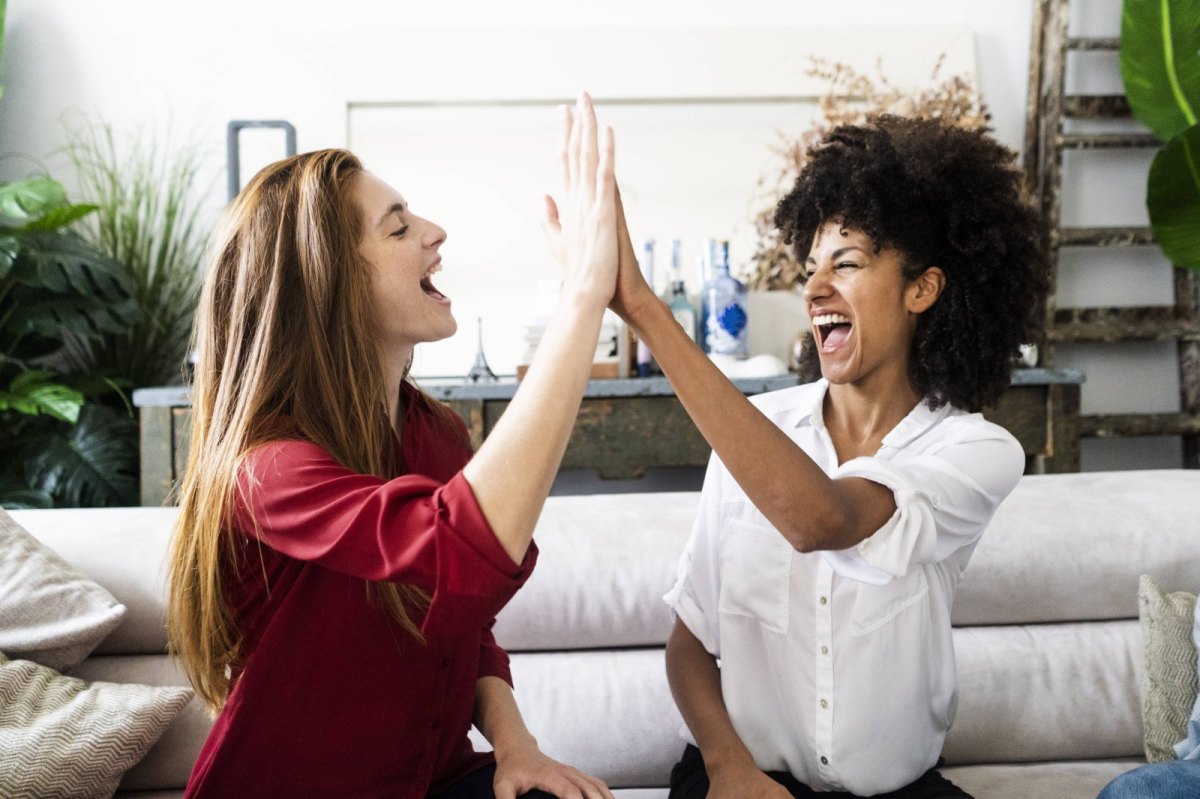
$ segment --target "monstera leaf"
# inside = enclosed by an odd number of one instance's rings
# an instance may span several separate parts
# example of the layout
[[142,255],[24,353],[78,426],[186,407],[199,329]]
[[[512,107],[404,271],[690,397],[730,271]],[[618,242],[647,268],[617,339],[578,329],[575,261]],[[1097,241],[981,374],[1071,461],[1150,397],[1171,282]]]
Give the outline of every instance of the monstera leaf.
[[84,407],[75,426],[66,431],[49,433],[41,438],[33,455],[26,462],[26,478],[30,488],[52,496],[57,507],[121,506],[137,504],[137,421],[125,413],[100,405],[91,404]]
[[[94,339],[105,333],[120,333],[141,319],[141,314],[134,295],[136,288],[126,269],[119,263],[102,255],[73,233],[27,232],[20,236],[20,248],[8,271],[8,278],[16,284],[5,299],[3,313],[5,331],[11,342],[31,333],[61,341],[68,333],[86,340]],[[4,239],[0,236],[0,265],[3,265]]]
[[1147,125],[1163,141],[1169,140],[1197,123],[1197,113],[1200,109],[1200,0],[1124,0],[1121,29],[1120,64],[1126,95],[1135,116]]
[[41,370],[32,370],[20,374],[12,380],[7,391],[0,389],[0,411],[11,409],[27,415],[45,414],[68,423],[76,423],[84,399],[82,393],[61,383],[52,372]]
[[6,184],[0,186],[0,216],[19,222],[23,222],[39,218],[54,209],[67,205],[65,190],[57,181],[47,177],[34,177]]
[[1176,266],[1200,269],[1200,125],[1194,125],[1171,140],[1156,154],[1150,168],[1147,192],[1147,204],[1152,228],[1164,252]]

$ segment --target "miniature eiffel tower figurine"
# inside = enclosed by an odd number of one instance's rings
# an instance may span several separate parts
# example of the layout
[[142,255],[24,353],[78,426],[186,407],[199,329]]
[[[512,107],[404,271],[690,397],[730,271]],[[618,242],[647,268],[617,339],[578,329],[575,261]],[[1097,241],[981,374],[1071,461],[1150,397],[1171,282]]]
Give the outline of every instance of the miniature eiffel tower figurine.
[[498,378],[489,367],[483,350],[482,329],[482,318],[477,316],[477,351],[474,363],[465,380],[473,383],[486,382],[484,383],[497,382]]

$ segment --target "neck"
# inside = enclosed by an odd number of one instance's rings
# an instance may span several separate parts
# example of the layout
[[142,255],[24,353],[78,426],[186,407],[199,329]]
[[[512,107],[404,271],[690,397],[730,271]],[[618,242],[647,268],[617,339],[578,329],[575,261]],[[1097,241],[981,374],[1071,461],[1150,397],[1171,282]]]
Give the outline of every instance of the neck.
[[853,443],[864,444],[880,440],[911,412],[921,398],[908,381],[905,373],[903,378],[889,381],[887,386],[851,384],[830,385],[825,401],[823,412],[827,428],[837,429]]
[[400,386],[405,376],[406,370],[411,358],[412,352],[411,347],[403,351],[386,353],[383,362],[383,372],[387,411],[390,425],[394,432],[399,436],[401,420],[400,413]]

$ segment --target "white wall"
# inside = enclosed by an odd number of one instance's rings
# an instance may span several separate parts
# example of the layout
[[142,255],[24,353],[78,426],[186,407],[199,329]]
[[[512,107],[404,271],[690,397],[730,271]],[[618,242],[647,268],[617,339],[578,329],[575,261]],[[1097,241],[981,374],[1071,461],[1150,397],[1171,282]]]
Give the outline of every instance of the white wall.
[[[502,37],[514,29],[594,26],[643,27],[807,26],[826,25],[966,26],[974,33],[979,85],[992,113],[996,137],[1019,149],[1023,133],[1032,0],[846,0],[836,3],[790,0],[742,0],[736,3],[677,0],[530,0],[420,3],[349,0],[335,4],[304,0],[282,2],[214,0],[188,4],[158,0],[9,0],[7,33],[0,76],[6,90],[0,105],[0,180],[14,179],[44,164],[70,185],[59,151],[65,116],[97,115],[119,126],[163,128],[169,118],[175,131],[194,131],[211,150],[209,205],[216,210],[224,201],[224,125],[233,118],[286,118],[297,125],[300,150],[347,143],[345,88],[322,58],[323,42],[352,51],[355,42],[372,42],[370,57],[386,65],[379,79],[410,86],[437,76],[439,63],[409,64],[404,49],[421,40],[423,31],[468,28]],[[1090,382],[1084,391],[1084,412],[1174,409],[1178,394],[1172,354],[1168,345],[1132,345],[1110,348],[1089,345],[1063,349],[1058,363],[1088,369]],[[1060,299],[1062,305],[1169,302],[1169,271],[1151,255],[1136,254],[1145,267],[1132,280],[1130,261],[1120,257],[1065,264]],[[1082,165],[1068,180],[1068,198],[1081,198],[1084,221],[1139,222],[1142,165],[1101,154],[1107,166],[1112,163],[1124,177],[1116,187]],[[1084,442],[1084,468],[1176,465],[1179,442],[1148,440],[1139,442]],[[1079,34],[1116,35],[1120,0],[1077,0],[1072,27]],[[1112,84],[1115,61],[1100,59],[1073,69],[1075,85]],[[246,171],[277,155],[277,140],[249,138]],[[606,69],[622,70],[623,54],[615,51]],[[381,39],[395,48],[394,61],[378,50]]]

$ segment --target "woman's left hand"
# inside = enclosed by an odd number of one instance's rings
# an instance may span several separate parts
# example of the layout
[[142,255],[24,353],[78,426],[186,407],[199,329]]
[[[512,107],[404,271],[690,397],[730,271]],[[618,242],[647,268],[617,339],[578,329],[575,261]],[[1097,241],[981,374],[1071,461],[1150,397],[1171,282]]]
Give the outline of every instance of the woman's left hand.
[[613,795],[603,781],[550,758],[540,751],[536,744],[531,741],[519,746],[496,752],[497,766],[494,781],[495,799],[515,799],[530,791],[537,789],[548,792],[561,799],[614,799]]

